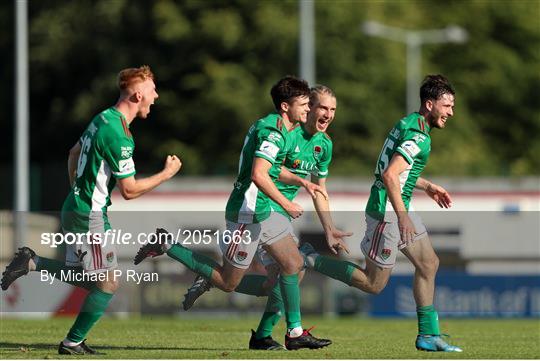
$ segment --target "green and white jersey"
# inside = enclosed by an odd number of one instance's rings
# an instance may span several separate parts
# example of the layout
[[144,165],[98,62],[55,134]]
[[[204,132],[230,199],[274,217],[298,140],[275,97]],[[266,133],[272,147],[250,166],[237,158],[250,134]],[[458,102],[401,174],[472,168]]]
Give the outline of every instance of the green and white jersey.
[[95,116],[79,140],[81,151],[78,161],[75,184],[64,202],[62,210],[62,227],[68,232],[98,232],[110,228],[107,216],[107,208],[111,204],[110,195],[116,183],[116,179],[126,178],[132,176],[136,173],[132,157],[134,150],[134,141],[124,116],[115,107],[111,107]]
[[232,222],[249,224],[262,222],[270,216],[270,198],[259,189],[251,180],[253,161],[255,157],[263,158],[273,165],[269,171],[270,178],[275,181],[279,175],[281,167],[290,146],[289,132],[283,124],[282,120],[277,113],[272,113],[256,121],[249,130],[244,142],[239,161],[239,173],[226,207],[226,219]]
[[371,189],[370,197],[366,207],[366,213],[372,217],[381,220],[385,219],[388,220],[395,219],[395,215],[387,194],[385,186],[382,179],[382,174],[387,167],[394,154],[398,153],[407,161],[409,165],[406,170],[399,175],[402,199],[408,211],[412,194],[417,180],[426,165],[431,149],[430,127],[422,116],[418,113],[413,113],[399,121],[396,125],[390,132],[384,144],[376,165],[375,174],[376,179]]
[[[301,178],[306,178],[309,174],[320,178],[326,178],[328,175],[328,170],[332,157],[333,142],[326,133],[318,132],[313,135],[309,134],[302,126],[296,128],[290,132],[291,145],[283,165],[291,172]],[[295,185],[290,185],[277,181],[276,185],[279,191],[288,199],[292,201],[298,194],[300,187]],[[278,212],[290,218],[289,214],[278,204],[270,199],[270,204],[273,210]]]

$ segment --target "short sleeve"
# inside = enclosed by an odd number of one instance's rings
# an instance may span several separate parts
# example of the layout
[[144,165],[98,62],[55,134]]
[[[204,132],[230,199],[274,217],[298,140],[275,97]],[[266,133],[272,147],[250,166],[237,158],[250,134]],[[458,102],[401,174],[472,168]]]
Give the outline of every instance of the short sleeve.
[[404,157],[409,164],[413,164],[416,158],[424,156],[427,153],[429,153],[429,138],[425,135],[419,132],[414,131],[410,131],[405,133],[400,143],[396,149],[396,153],[397,152]]
[[324,178],[328,177],[329,171],[328,171],[332,158],[332,153],[333,147],[332,142],[329,142],[319,161],[317,166],[318,170],[316,174],[315,175],[319,178]]
[[257,142],[255,150],[255,156],[266,160],[273,164],[276,162],[276,158],[280,150],[285,148],[286,143],[283,134],[276,129],[269,128],[265,128],[260,130],[257,136]]
[[132,176],[136,173],[135,166],[132,156],[133,156],[134,146],[133,142],[126,138],[122,138],[117,140],[110,144],[106,145],[104,150],[103,155],[109,166],[114,177],[118,179],[126,178]]

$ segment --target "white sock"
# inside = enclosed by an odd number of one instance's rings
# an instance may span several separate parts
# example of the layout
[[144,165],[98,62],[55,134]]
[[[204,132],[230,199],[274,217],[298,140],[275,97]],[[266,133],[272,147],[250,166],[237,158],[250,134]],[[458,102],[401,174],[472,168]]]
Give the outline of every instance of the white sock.
[[73,347],[78,345],[82,343],[82,341],[80,342],[75,342],[68,340],[70,339],[65,338],[62,342],[64,346]]
[[303,328],[300,326],[290,329],[287,329],[287,335],[290,337],[298,337],[302,335],[303,333]]

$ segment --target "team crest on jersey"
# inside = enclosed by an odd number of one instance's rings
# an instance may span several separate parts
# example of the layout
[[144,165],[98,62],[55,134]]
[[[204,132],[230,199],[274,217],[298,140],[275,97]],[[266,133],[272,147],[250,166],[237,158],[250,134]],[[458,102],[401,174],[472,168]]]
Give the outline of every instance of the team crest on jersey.
[[313,152],[314,158],[318,160],[320,158],[322,151],[322,150],[321,146],[317,145],[316,145],[313,150]]
[[295,159],[292,165],[293,170],[294,169],[296,169],[300,166],[301,162],[299,159]]
[[391,249],[388,249],[386,248],[382,250],[381,257],[383,260],[387,260],[390,257],[391,253]]
[[245,260],[246,259],[248,254],[246,253],[248,252],[243,251],[239,251],[236,255],[236,260],[240,262]]
[[107,262],[113,262],[114,258],[114,252],[108,252],[106,256]]

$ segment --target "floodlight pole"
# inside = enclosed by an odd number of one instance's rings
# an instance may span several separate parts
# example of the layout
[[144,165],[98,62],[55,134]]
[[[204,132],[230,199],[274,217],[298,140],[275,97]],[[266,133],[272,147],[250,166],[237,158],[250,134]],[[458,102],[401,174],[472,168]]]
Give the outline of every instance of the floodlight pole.
[[27,0],[15,0],[15,34],[16,38],[15,65],[16,70],[15,99],[16,116],[15,123],[15,152],[14,172],[15,176],[14,180],[15,192],[14,233],[14,246],[17,248],[22,246],[26,237],[26,218],[29,207],[29,109],[28,74],[28,19]]
[[300,67],[300,77],[308,81],[309,85],[314,86],[316,77],[315,74],[315,45],[314,26],[315,22],[314,17],[314,0],[299,0],[300,24],[299,49]]
[[421,48],[424,43],[446,43],[450,42],[457,43],[465,43],[468,39],[468,32],[459,26],[451,25],[443,29],[439,29],[419,31],[407,30],[400,28],[392,27],[373,21],[368,21],[363,23],[361,27],[363,32],[368,35],[381,37],[387,39],[401,42],[407,44],[407,87],[406,91],[407,107],[407,113],[413,112],[419,109],[418,98],[418,89],[420,84],[421,64]]

